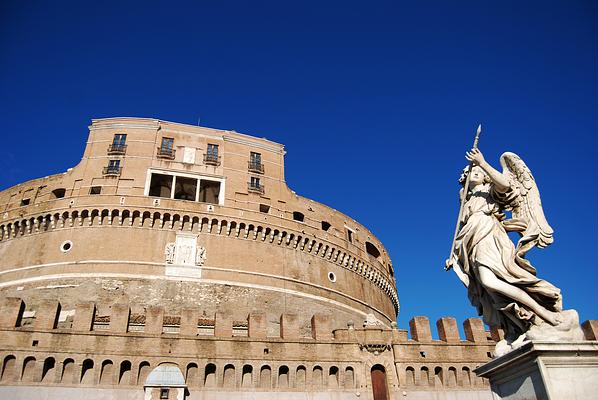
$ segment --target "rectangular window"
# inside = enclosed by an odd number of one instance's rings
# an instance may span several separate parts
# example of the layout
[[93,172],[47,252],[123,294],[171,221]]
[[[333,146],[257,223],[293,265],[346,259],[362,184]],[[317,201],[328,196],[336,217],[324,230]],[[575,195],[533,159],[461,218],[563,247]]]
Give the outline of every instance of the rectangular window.
[[254,152],[250,152],[250,159],[248,163],[248,170],[251,172],[260,173],[264,174],[264,167],[262,163],[262,161],[261,154],[259,153]]
[[165,388],[161,388],[160,391],[160,398],[161,400],[165,399],[169,399],[169,389]]
[[161,150],[166,152],[171,151],[173,150],[173,146],[174,140],[173,138],[162,138],[161,146]]
[[156,197],[171,198],[171,194],[173,181],[173,176],[169,175],[159,174],[153,173],[151,176],[150,187],[149,192],[149,196]]
[[113,146],[118,147],[124,146],[125,144],[127,135],[125,134],[115,134],[113,140]]
[[250,160],[252,163],[261,164],[261,153],[251,152],[250,153]]
[[92,195],[97,195],[101,194],[101,191],[102,187],[100,186],[91,186],[89,194]]
[[203,202],[214,204],[219,204],[220,186],[221,188],[220,182],[201,179],[200,186],[199,197],[198,201]]
[[109,160],[108,165],[108,166],[104,168],[104,172],[103,170],[104,175],[120,175],[120,171],[121,169],[120,164],[120,160]]
[[253,188],[260,188],[260,178],[256,177],[251,177],[251,179],[250,183]]
[[347,239],[349,243],[352,243],[353,241],[353,231],[352,231],[349,229],[347,229]]
[[175,158],[174,140],[173,138],[169,138],[163,137],[161,143],[160,147],[158,147],[158,154],[157,152],[158,157],[164,158],[172,160]]
[[215,144],[208,144],[207,150],[207,154],[210,156],[214,157],[218,157],[218,148],[219,146]]
[[197,179],[177,176],[175,180],[175,186],[174,197],[175,199],[195,201],[197,189]]
[[22,199],[20,205],[21,206],[25,206],[30,204],[30,199]]

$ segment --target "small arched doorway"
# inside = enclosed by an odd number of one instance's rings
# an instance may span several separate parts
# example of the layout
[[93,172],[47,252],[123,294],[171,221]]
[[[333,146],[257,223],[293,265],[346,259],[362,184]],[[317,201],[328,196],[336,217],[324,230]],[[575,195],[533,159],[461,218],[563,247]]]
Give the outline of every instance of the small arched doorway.
[[389,400],[387,383],[386,374],[385,368],[379,364],[375,364],[371,369],[371,376],[373,395],[373,400]]

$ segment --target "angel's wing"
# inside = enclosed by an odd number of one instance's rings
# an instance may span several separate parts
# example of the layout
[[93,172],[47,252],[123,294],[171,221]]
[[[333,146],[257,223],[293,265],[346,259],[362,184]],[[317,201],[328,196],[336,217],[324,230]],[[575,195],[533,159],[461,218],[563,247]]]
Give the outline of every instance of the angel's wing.
[[553,242],[553,230],[548,223],[545,217],[542,206],[539,191],[534,178],[530,170],[521,158],[516,154],[509,152],[505,152],[500,159],[504,174],[509,177],[517,188],[518,196],[517,200],[512,203],[512,213],[514,224],[518,224],[522,229],[522,237],[518,244],[518,252],[523,257],[528,250],[535,246],[543,248],[549,245]]

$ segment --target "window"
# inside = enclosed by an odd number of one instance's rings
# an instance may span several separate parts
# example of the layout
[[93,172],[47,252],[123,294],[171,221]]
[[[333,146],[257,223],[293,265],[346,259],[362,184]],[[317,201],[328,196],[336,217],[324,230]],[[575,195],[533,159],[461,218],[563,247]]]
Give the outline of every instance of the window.
[[170,199],[194,201],[204,202],[214,204],[220,204],[221,198],[221,191],[224,181],[199,177],[190,176],[175,174],[167,174],[155,172],[150,172],[149,187],[146,187],[146,195],[153,197],[170,198]]
[[64,198],[66,193],[66,189],[62,188],[59,188],[52,191],[52,193],[53,197],[58,199],[59,198]]
[[204,156],[204,162],[205,164],[214,165],[219,165],[219,159],[218,150],[219,146],[215,144],[208,144],[207,147],[207,152]]
[[303,222],[304,220],[304,214],[300,212],[296,211],[294,212],[293,213],[293,218],[296,222],[297,221]]
[[124,154],[126,149],[126,139],[127,135],[125,134],[115,134],[113,140],[112,144],[109,146],[108,151],[109,154]]
[[171,198],[171,193],[173,180],[173,176],[160,174],[152,173],[150,183],[149,196],[158,197]]
[[169,399],[169,389],[167,388],[161,388],[160,391],[160,399]]
[[377,247],[373,244],[367,241],[366,241],[365,245],[367,253],[375,258],[379,258],[381,254]]
[[322,230],[327,231],[330,229],[331,225],[330,223],[326,221],[322,221],[321,224],[321,226]]
[[26,206],[30,204],[30,199],[22,199],[20,205],[21,206]]
[[173,138],[169,138],[163,137],[161,143],[161,145],[158,149],[158,153],[157,155],[162,158],[174,159],[175,154],[174,145],[174,140]]
[[199,197],[198,201],[203,202],[214,204],[219,204],[220,186],[220,182],[201,179],[200,186]]
[[260,179],[259,177],[251,177],[249,182],[248,183],[248,190],[253,192],[264,193],[264,188],[261,184]]
[[102,187],[100,186],[91,186],[89,194],[92,195],[97,195],[101,194],[101,191]]
[[261,154],[262,153],[250,152],[250,159],[248,163],[248,167],[249,171],[259,173],[264,173],[264,167],[262,163],[262,159]]
[[120,160],[109,160],[108,166],[104,168],[104,175],[120,175],[121,168],[120,165]]
[[260,212],[265,213],[269,213],[270,206],[265,204],[260,204],[259,208]]
[[353,243],[353,231],[349,229],[347,229],[347,239],[349,243]]
[[197,187],[197,179],[178,176],[175,180],[175,186],[174,197],[175,199],[188,200],[194,201],[196,197]]

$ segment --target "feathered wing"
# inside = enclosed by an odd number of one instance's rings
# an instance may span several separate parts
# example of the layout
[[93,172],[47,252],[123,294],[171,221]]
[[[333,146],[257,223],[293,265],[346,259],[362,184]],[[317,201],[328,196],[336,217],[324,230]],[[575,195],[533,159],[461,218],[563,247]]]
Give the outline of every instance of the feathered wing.
[[519,156],[510,152],[505,152],[500,159],[504,174],[510,178],[517,196],[509,205],[512,210],[512,220],[504,223],[507,230],[520,232],[522,236],[518,243],[516,250],[516,255],[519,264],[531,273],[536,274],[535,270],[525,258],[525,253],[535,246],[543,248],[553,243],[553,230],[548,223],[543,212],[539,191],[531,171]]

